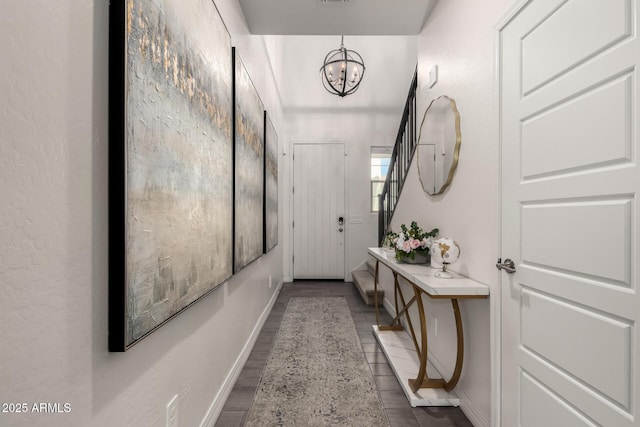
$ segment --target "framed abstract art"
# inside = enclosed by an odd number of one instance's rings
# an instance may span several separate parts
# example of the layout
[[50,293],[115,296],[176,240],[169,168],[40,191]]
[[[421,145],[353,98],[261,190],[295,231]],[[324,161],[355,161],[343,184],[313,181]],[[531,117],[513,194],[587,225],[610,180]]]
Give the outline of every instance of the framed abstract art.
[[263,222],[264,214],[263,210],[264,196],[264,109],[263,104],[237,51],[233,48],[234,60],[234,174],[234,273],[238,272],[263,254]]
[[264,113],[265,162],[264,171],[264,253],[266,253],[276,246],[278,242],[278,137],[273,124],[266,110]]
[[212,0],[111,0],[110,10],[109,165],[109,351],[125,351],[231,277],[233,269],[233,216],[232,61],[230,36]]

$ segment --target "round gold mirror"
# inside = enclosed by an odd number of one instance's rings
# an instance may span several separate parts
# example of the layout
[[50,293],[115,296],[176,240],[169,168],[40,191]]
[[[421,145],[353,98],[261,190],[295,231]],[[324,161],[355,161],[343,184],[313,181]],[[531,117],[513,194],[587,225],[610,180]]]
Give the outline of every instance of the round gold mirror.
[[461,141],[460,116],[455,101],[448,97],[443,95],[431,101],[425,112],[421,125],[418,140],[418,170],[421,183],[425,192],[430,195],[437,195],[442,193],[450,184],[457,166]]

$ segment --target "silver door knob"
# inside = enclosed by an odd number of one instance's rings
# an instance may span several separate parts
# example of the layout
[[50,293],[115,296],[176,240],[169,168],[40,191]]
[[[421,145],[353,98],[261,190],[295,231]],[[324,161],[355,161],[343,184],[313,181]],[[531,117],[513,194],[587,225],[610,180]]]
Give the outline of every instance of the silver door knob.
[[499,258],[496,264],[496,268],[499,270],[503,270],[508,273],[512,274],[516,272],[515,263],[510,259],[506,259],[503,263],[501,258]]

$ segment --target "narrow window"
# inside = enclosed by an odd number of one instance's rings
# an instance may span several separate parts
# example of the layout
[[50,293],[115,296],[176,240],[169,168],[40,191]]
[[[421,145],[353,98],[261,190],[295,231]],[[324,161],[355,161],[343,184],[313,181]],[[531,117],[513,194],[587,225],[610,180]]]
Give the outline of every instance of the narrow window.
[[390,159],[392,152],[392,147],[371,147],[370,170],[371,168],[371,212],[379,212],[379,197],[383,189],[390,163]]

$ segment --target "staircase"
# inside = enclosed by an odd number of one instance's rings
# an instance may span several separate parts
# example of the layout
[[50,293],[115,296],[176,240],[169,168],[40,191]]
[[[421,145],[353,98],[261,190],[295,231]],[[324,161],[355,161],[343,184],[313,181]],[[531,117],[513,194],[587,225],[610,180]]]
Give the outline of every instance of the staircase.
[[386,232],[390,224],[411,163],[416,149],[418,136],[416,132],[417,128],[417,120],[416,115],[417,105],[416,100],[417,78],[417,68],[413,77],[396,140],[390,161],[390,165],[384,186],[379,198],[378,242],[382,243]]
[[[417,68],[412,80],[399,129],[390,161],[390,165],[380,198],[378,226],[378,243],[382,243],[389,226],[417,146],[417,127],[416,110]],[[352,272],[353,281],[367,305],[375,305],[374,286],[375,261],[368,256],[366,270],[356,270]],[[378,287],[378,305],[383,303],[384,291]]]
[[[375,273],[375,262],[373,258],[369,256],[366,262],[367,270],[356,270],[352,272],[353,282],[367,305],[375,305],[374,275]],[[377,299],[378,305],[382,305],[384,297],[384,291],[378,286],[377,295]]]

